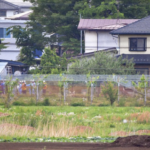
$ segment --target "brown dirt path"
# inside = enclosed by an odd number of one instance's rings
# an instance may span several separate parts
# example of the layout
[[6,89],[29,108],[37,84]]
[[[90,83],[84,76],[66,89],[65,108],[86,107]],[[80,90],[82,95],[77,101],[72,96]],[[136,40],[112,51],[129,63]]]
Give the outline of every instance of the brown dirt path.
[[44,146],[45,148],[45,150],[150,150],[150,136],[128,136],[130,137],[119,138],[113,143],[109,144],[99,143],[0,143],[0,150],[44,150]]
[[84,144],[80,143],[0,143],[0,150],[43,150],[45,146],[46,149],[44,150],[150,150],[150,148],[136,147],[112,147],[107,145],[99,144],[95,144],[91,143],[93,144],[86,143],[88,144],[82,143]]

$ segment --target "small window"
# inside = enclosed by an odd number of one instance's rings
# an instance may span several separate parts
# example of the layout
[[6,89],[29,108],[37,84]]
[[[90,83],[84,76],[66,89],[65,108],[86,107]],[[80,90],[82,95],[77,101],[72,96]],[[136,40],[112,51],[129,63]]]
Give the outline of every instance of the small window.
[[146,38],[131,38],[129,39],[130,41],[130,51],[146,51]]
[[8,32],[6,28],[0,28],[0,38],[11,38],[10,32],[7,36],[7,32]]
[[6,17],[6,11],[0,11],[0,17]]

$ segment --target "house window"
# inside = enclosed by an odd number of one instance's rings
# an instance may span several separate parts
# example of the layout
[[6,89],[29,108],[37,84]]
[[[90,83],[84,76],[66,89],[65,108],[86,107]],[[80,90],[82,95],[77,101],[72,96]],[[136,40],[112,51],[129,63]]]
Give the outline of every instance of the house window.
[[10,32],[7,36],[7,32],[8,32],[6,28],[0,28],[0,38],[11,38]]
[[12,74],[12,67],[11,66],[7,66],[6,68],[7,72],[7,74]]
[[136,74],[140,75],[144,74],[145,75],[149,75],[149,69],[147,68],[135,68],[136,72]]
[[130,51],[146,51],[146,38],[131,38],[129,39],[130,41]]
[[6,17],[6,11],[0,11],[0,17]]

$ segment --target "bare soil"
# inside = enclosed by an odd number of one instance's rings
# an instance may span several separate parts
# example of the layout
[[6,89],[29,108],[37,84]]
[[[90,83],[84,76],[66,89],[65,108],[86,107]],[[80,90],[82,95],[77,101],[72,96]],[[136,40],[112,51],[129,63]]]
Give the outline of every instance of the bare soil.
[[[113,143],[108,144],[100,143],[0,143],[0,150],[146,150],[150,150],[150,136],[128,136],[130,137],[125,137],[119,138]],[[45,146],[45,149],[44,148]]]

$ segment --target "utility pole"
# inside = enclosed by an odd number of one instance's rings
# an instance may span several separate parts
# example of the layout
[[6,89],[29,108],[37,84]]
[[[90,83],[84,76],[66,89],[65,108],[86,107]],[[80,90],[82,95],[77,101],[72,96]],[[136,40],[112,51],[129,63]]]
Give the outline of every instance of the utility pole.
[[[80,32],[80,54],[82,54],[82,29]],[[80,15],[80,21],[82,18],[80,13]]]

